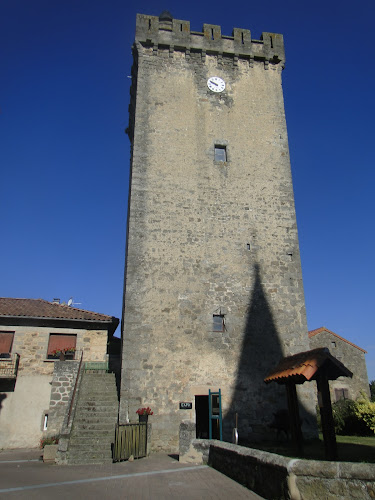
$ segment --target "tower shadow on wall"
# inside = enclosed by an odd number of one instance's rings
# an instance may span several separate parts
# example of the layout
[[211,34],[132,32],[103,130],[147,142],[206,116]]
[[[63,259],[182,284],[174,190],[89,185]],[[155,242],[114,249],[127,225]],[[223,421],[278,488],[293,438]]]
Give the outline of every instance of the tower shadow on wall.
[[261,279],[261,270],[259,264],[254,264],[254,283],[247,311],[246,322],[232,400],[229,407],[223,418],[223,424],[224,440],[231,441],[233,429],[235,425],[235,414],[238,413],[238,424],[239,444],[250,441],[262,440],[273,436],[268,426],[272,422],[275,412],[279,409],[287,407],[285,389],[275,384],[265,385],[264,378],[275,367],[283,355],[280,339]]

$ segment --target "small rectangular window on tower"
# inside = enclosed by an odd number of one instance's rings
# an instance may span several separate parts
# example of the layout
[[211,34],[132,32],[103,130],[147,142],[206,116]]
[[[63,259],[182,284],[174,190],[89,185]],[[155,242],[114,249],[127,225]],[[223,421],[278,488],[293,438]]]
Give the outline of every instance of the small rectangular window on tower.
[[226,146],[219,145],[215,145],[214,152],[214,157],[215,161],[220,162],[226,162],[227,160],[227,155]]
[[225,328],[224,314],[214,314],[213,317],[213,331],[216,332],[224,332]]
[[338,388],[340,389],[335,389],[335,396],[336,402],[343,399],[348,399],[349,397],[349,393],[347,388]]

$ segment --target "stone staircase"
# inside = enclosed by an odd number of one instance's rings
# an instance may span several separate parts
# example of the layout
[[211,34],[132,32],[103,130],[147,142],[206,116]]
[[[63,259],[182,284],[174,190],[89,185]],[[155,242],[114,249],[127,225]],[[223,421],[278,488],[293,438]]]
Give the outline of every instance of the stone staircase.
[[68,464],[103,464],[112,462],[112,451],[111,446],[114,441],[115,431],[115,426],[117,422],[118,412],[118,400],[116,386],[115,375],[112,373],[84,373],[79,392],[72,430],[69,442],[67,460]]

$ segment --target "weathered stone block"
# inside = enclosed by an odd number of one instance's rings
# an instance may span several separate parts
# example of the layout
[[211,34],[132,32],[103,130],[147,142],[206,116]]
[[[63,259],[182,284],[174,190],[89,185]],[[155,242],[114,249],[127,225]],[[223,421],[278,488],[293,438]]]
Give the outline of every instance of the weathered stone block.
[[59,445],[57,444],[55,445],[47,445],[44,447],[43,454],[43,462],[49,463],[53,463],[55,462],[58,449]]

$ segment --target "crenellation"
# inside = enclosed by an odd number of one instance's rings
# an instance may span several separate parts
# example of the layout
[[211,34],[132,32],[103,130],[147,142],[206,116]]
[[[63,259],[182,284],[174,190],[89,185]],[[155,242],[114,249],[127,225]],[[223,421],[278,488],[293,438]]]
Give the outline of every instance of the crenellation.
[[221,40],[222,36],[221,35],[221,27],[217,25],[209,24],[204,24],[203,27],[203,33],[206,40],[208,42],[211,44]]
[[175,50],[185,50],[187,55],[193,50],[206,51],[215,54],[237,54],[241,58],[255,58],[261,60],[285,64],[285,56],[283,36],[275,33],[263,32],[260,40],[252,40],[250,29],[233,28],[232,36],[222,35],[220,25],[204,24],[202,32],[190,31],[190,22],[180,20],[161,20],[157,17],[138,14],[136,26],[136,41],[141,43],[145,47],[152,46],[155,56],[161,46],[175,47]]

